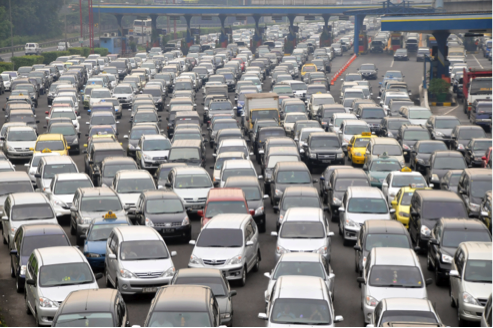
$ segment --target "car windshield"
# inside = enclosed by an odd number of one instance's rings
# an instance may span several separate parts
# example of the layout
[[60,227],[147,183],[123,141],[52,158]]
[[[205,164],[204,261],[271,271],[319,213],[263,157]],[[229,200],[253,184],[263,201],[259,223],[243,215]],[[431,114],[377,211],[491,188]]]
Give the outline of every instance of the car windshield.
[[111,96],[111,94],[109,90],[93,90],[91,93],[91,98],[110,98]]
[[[395,323],[404,323],[408,326],[413,326],[413,324],[432,327],[434,326],[436,327],[438,323],[436,317],[434,313],[430,311],[401,310],[390,310],[383,312],[379,325],[379,326],[383,327],[390,326]],[[431,324],[433,325],[426,325]]]
[[366,148],[366,147],[370,141],[370,138],[356,138],[354,144],[354,148]]
[[212,187],[211,181],[208,175],[204,174],[180,174],[175,176],[175,180],[174,189],[189,189],[204,188],[208,188]]
[[236,145],[238,146],[232,145],[234,146],[222,146],[218,149],[217,154],[219,154],[229,152],[242,152],[246,155],[244,156],[248,156],[248,152],[249,154],[247,147],[244,145]]
[[125,156],[123,150],[102,150],[104,151],[99,151],[95,152],[93,160],[94,160],[94,163],[101,163],[105,158],[110,157],[118,157]]
[[79,188],[89,188],[93,187],[92,182],[88,179],[84,180],[77,180],[57,181],[57,182],[55,186],[55,189],[53,193],[56,195],[70,195],[75,194],[76,190]]
[[32,130],[23,130],[21,131],[11,131],[9,132],[7,140],[10,141],[36,141],[37,137],[35,132]]
[[473,198],[479,198],[483,199],[487,191],[492,190],[491,177],[489,178],[491,179],[485,180],[472,179],[471,194]]
[[51,179],[56,175],[54,174],[69,173],[76,173],[78,172],[76,167],[73,163],[70,163],[66,164],[58,164],[46,165],[44,169],[43,175],[43,179]]
[[250,176],[257,177],[256,174],[255,170],[252,168],[237,168],[233,169],[225,169],[222,174],[222,181],[226,181],[229,177],[240,176]]
[[115,196],[87,196],[82,198],[82,201],[80,207],[80,212],[97,212],[120,211],[122,210],[122,206],[121,202],[119,198]]
[[91,269],[86,262],[77,262],[73,263],[66,263],[50,265],[42,265],[39,271],[39,283],[41,287],[55,287],[93,283],[94,279]]
[[400,146],[398,145],[380,144],[382,145],[375,145],[373,148],[373,155],[381,155],[386,152],[388,156],[400,156],[402,155],[402,151]]
[[424,288],[425,284],[424,284],[422,275],[420,271],[417,267],[413,266],[382,265],[374,265],[371,269],[369,282],[370,286],[392,288]]
[[236,122],[229,122],[227,121],[225,122],[221,120],[219,120],[215,122],[212,129],[214,131],[218,131],[222,129],[236,128],[237,130],[238,126]]
[[211,102],[209,108],[211,110],[231,110],[232,108],[232,106],[230,102],[226,101],[217,101],[215,102]]
[[163,241],[159,240],[136,240],[132,241],[125,241],[120,244],[120,259],[123,261],[133,261],[152,260],[167,259],[169,256],[168,251]]
[[245,202],[241,201],[212,201],[207,203],[206,211],[205,216],[208,217],[212,217],[219,214],[228,213],[240,213],[238,214],[248,213],[248,209],[246,207]]
[[158,133],[158,131],[154,128],[135,128],[131,130],[130,138],[131,140],[135,140],[140,139],[141,136],[144,135],[157,135]]
[[64,314],[60,314],[57,319],[56,324],[54,321],[54,327],[79,327],[83,326],[94,327],[114,327],[114,322],[112,314],[109,312],[96,312],[92,313],[85,311],[79,314],[77,313]]
[[276,280],[282,276],[310,276],[319,277],[325,280],[325,271],[323,265],[319,262],[311,262],[297,261],[293,262],[289,261],[281,261],[277,266],[273,275],[273,279]]
[[320,222],[298,221],[288,221],[281,225],[280,238],[308,239],[316,239],[325,238],[325,230],[323,224]]
[[383,109],[379,108],[366,108],[362,110],[361,117],[364,121],[364,119],[380,119],[386,116]]
[[401,170],[401,166],[399,162],[398,161],[380,160],[375,160],[371,162],[370,171],[381,172],[386,172],[397,171]]
[[171,162],[187,161],[188,160],[200,161],[199,149],[195,148],[171,148],[170,151],[168,160]]
[[243,233],[241,229],[219,229],[211,228],[209,229],[204,229],[200,232],[197,243],[198,247],[243,247]]
[[347,211],[351,213],[361,213],[368,214],[372,213],[379,214],[383,214],[388,213],[388,207],[386,202],[384,199],[376,198],[350,198]]
[[178,199],[149,199],[146,203],[146,213],[151,214],[165,214],[180,213],[184,212],[182,201]]
[[54,125],[50,127],[50,129],[49,133],[54,133],[61,134],[65,136],[73,136],[77,134],[74,127],[71,125],[64,125],[56,126]]
[[304,83],[291,83],[291,89],[295,91],[306,90],[307,90],[307,85]]
[[131,94],[132,92],[132,88],[128,86],[116,86],[114,90],[114,94]]
[[375,70],[375,66],[372,64],[368,64],[366,65],[362,65],[360,69],[361,70]]
[[171,149],[171,144],[169,140],[167,139],[160,139],[156,140],[145,140],[144,144],[143,145],[143,150],[146,151],[160,151],[167,150]]
[[261,199],[261,193],[259,188],[257,187],[241,187],[245,195],[245,199],[248,201],[259,200]]
[[329,138],[325,137],[326,138],[313,138],[311,139],[310,148],[315,149],[337,149],[341,147],[340,144],[339,139],[330,137]]
[[490,147],[492,146],[492,141],[490,140],[486,140],[482,141],[478,141],[474,142],[474,150],[477,151],[485,151]]
[[396,79],[397,78],[402,78],[402,76],[401,72],[397,71],[394,71],[390,72],[386,72],[385,77],[386,78]]
[[444,150],[448,150],[447,149],[446,145],[442,142],[434,142],[430,143],[424,143],[419,146],[418,153],[423,154],[431,154],[436,151]]
[[30,182],[20,181],[14,181],[10,182],[4,182],[0,183],[0,196],[4,196],[11,193],[26,192],[33,192],[33,188],[31,183]]
[[291,171],[282,171],[278,172],[277,179],[277,183],[284,184],[311,184],[311,180],[310,173],[307,171],[295,170]]
[[388,234],[384,233],[378,234],[371,234],[371,233],[366,236],[365,245],[365,250],[369,252],[371,251],[373,247],[389,247],[404,248],[409,249],[411,245],[410,246],[410,241],[406,234]]
[[468,260],[466,266],[464,276],[464,280],[469,282],[480,283],[487,283],[491,284],[492,280],[492,260]]
[[424,178],[420,173],[420,175],[398,174],[399,175],[394,175],[391,186],[393,188],[399,188],[408,186],[412,184],[416,185],[416,187],[423,187],[427,186],[426,182]]
[[[307,118],[306,114],[300,114],[296,115],[290,115],[286,116],[285,121],[285,123],[294,123],[299,120],[306,120]],[[289,112],[295,112],[291,107]]]
[[298,207],[309,207],[320,208],[321,205],[318,197],[307,197],[297,196],[293,196],[291,197],[285,197],[282,201],[282,210],[286,212],[289,208]]
[[370,127],[366,125],[346,125],[346,127],[344,133],[346,135],[360,135],[364,132],[370,132]]
[[463,201],[440,201],[425,201],[422,208],[421,213],[421,219],[438,219],[443,217],[458,218],[467,218],[468,216]]
[[[437,170],[462,170],[466,168],[466,164],[463,158],[464,157],[451,157],[448,156],[444,157],[436,157],[432,167]],[[490,182],[490,186],[491,188],[491,184]]]
[[330,325],[332,321],[327,301],[315,299],[291,298],[278,298],[275,302],[272,311],[270,321],[277,324],[294,326],[297,325]]
[[446,229],[443,234],[442,241],[442,246],[444,247],[457,248],[461,242],[466,242],[470,241],[485,242],[491,242],[491,237],[489,233],[488,233],[486,229],[478,230],[458,230]]
[[364,187],[369,186],[368,180],[366,179],[337,179],[335,185],[335,190],[338,191],[346,191],[348,187]]
[[151,316],[148,323],[149,328],[150,327],[211,327],[211,321],[208,312],[193,312],[189,311],[177,312],[162,312],[154,311]]
[[408,131],[405,131],[403,137],[403,141],[414,141],[425,140],[429,140],[431,139],[428,131],[426,130],[412,130]]
[[[140,112],[135,114],[134,117],[133,123],[152,122],[157,122],[158,120],[158,118],[156,114],[154,113],[144,113]],[[106,123],[109,124],[113,124],[111,123]]]
[[101,224],[93,225],[93,226],[89,232],[87,237],[88,241],[106,241],[108,238],[114,227],[121,226],[126,226],[129,224],[125,223],[121,223],[117,224]]
[[50,234],[49,235],[23,236],[22,241],[21,256],[29,257],[34,250],[40,248],[62,246],[71,246],[70,242],[64,234]]
[[459,133],[458,138],[460,140],[470,140],[476,138],[484,138],[485,136],[484,130],[482,128],[478,127],[479,128],[469,129],[461,129]]
[[31,205],[28,204],[24,205],[17,205],[12,207],[12,213],[10,217],[12,221],[36,220],[47,219],[52,219],[54,216],[51,206],[48,204],[39,204]]
[[117,186],[117,193],[140,193],[147,190],[156,190],[152,178],[129,178],[127,179],[119,179]]
[[92,117],[91,120],[90,124],[93,125],[112,125],[116,124],[116,122],[114,116],[102,116],[98,115]]
[[281,128],[278,128],[274,129],[260,129],[258,133],[259,133],[259,140],[264,140],[269,137],[285,137],[285,131]]
[[72,111],[53,111],[50,118],[61,118],[66,117],[64,118],[69,118],[72,120],[76,120],[77,118],[74,112]]

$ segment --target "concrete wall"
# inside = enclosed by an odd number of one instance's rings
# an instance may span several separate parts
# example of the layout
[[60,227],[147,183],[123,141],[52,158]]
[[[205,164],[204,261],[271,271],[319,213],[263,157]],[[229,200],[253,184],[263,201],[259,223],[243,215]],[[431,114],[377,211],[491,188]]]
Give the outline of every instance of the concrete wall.
[[434,0],[435,6],[437,8],[442,8],[446,12],[464,13],[469,12],[491,12],[492,8],[492,0]]

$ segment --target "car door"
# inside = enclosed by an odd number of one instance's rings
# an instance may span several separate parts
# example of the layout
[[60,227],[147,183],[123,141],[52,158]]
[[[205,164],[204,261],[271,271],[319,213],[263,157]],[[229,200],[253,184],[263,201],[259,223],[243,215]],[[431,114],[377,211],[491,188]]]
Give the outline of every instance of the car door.
[[36,306],[36,300],[38,299],[37,290],[37,285],[38,281],[37,280],[38,264],[36,256],[32,253],[28,263],[28,267],[26,273],[26,280],[31,279],[35,281],[35,285],[26,284],[26,298],[32,310],[33,309],[34,310]]
[[[345,210],[343,211],[338,211],[339,213],[339,225],[341,228],[342,229],[344,227],[344,223],[346,218],[346,214],[348,206],[348,199],[347,192],[345,192],[345,193],[342,200],[341,206],[343,206]],[[339,230],[341,231],[343,230]]]
[[16,277],[17,277],[19,273],[18,268],[19,270],[20,266],[19,261],[20,263],[21,250],[23,234],[23,229],[18,229],[16,234],[14,238],[14,248],[17,252],[18,253],[14,254],[11,255],[12,259],[12,265],[13,271]]
[[464,260],[464,253],[463,251],[460,247],[456,252],[451,266],[451,270],[457,270],[459,274],[459,277],[450,277],[450,293],[453,299],[457,302],[458,300],[460,290],[460,286],[463,272]]
[[[414,239],[415,242],[417,242],[417,237],[420,232],[420,230],[418,226],[420,220],[419,219],[419,206],[418,202],[417,197],[413,196],[411,203],[410,211],[409,228],[411,239]],[[415,238],[412,237],[415,236]]]
[[[70,212],[71,218],[71,226],[76,227],[77,225],[77,215],[79,210],[79,206],[81,201],[80,198],[80,194],[78,190],[77,190],[74,195],[73,202],[71,209],[71,214]],[[72,232],[72,228],[71,230],[71,234],[75,234],[73,233]]]
[[[112,259],[107,256],[106,258],[107,264],[106,262],[107,269],[108,267],[106,274],[109,274],[110,277],[113,282],[116,282],[116,279],[118,267],[118,237],[113,232],[109,239],[108,238],[107,247],[107,251],[106,249],[107,254],[113,254],[117,257],[114,259]],[[114,287],[117,288],[117,286]]]
[[4,241],[8,241],[8,233],[10,230],[9,214],[10,208],[10,199],[8,196],[4,204],[4,208],[2,218],[2,233],[4,240]]
[[253,261],[253,256],[255,249],[255,245],[250,246],[246,246],[247,242],[252,241],[253,243],[253,236],[254,234],[252,225],[250,221],[245,225],[244,236],[245,252],[246,262],[248,270],[251,268]]

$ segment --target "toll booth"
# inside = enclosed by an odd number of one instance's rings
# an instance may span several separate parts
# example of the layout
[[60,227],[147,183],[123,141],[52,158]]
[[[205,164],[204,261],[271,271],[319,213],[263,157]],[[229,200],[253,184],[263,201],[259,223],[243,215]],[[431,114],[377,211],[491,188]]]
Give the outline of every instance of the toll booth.
[[123,54],[129,51],[127,45],[127,39],[124,37],[117,36],[115,37],[101,37],[100,40],[100,45],[102,48],[106,48],[110,54]]
[[358,37],[359,41],[358,46],[358,52],[360,55],[363,54],[367,54],[368,52],[368,41],[367,30],[366,25],[363,25]]

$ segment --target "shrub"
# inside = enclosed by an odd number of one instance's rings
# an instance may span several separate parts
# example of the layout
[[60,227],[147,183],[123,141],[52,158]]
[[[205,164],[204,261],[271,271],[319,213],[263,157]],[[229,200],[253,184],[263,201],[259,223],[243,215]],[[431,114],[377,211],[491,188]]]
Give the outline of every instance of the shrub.
[[94,48],[94,53],[97,54],[101,54],[99,55],[104,56],[108,55],[108,49],[106,48]]
[[56,60],[56,58],[60,57],[61,56],[66,56],[70,55],[70,52],[68,51],[52,51],[48,52],[43,52],[43,56],[44,58],[43,63],[47,65]]
[[429,88],[429,92],[436,95],[440,94],[444,94],[448,93],[451,84],[444,80],[439,78],[436,78],[431,80]]
[[35,64],[42,64],[44,60],[44,56],[22,56],[18,57],[12,57],[12,61],[14,65],[14,69],[17,69],[22,66],[31,66]]
[[4,71],[8,71],[13,70],[12,65],[12,63],[8,62],[0,62],[0,73],[2,73]]

